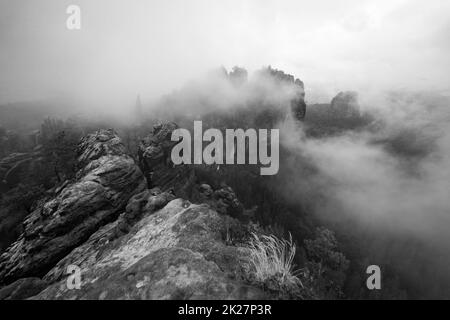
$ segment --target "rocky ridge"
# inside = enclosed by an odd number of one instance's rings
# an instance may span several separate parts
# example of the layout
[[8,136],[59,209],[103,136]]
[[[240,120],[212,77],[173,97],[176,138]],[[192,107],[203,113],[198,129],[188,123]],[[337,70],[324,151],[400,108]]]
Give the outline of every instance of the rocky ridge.
[[[246,225],[231,217],[230,213],[242,213],[243,208],[232,189],[225,185],[215,188],[205,184],[197,185],[189,179],[192,170],[184,166],[175,170],[168,161],[167,150],[171,148],[168,138],[175,125],[166,123],[157,126],[141,145],[141,161],[145,161],[148,172],[162,174],[161,179],[152,179],[150,190],[142,172],[131,157],[126,155],[124,147],[114,130],[101,130],[82,139],[77,150],[79,167],[75,181],[67,182],[57,190],[55,196],[44,203],[25,219],[23,234],[0,257],[0,280],[4,287],[0,289],[0,298],[5,299],[120,299],[257,299],[270,297],[261,288],[248,281],[246,248],[244,238],[249,234]],[[71,290],[67,285],[68,277],[67,270],[72,264],[80,268],[82,281],[80,290]],[[178,198],[181,190],[174,181],[189,186],[190,192],[196,194],[197,204]]]
[[133,159],[125,154],[125,149],[117,135],[113,130],[102,130],[96,133],[86,136],[80,143],[77,150],[79,169],[76,180],[57,190],[54,198],[44,203],[24,220],[24,231],[17,241],[10,246],[0,257],[0,283],[6,284],[23,277],[41,277],[55,264],[73,249],[82,243],[100,227],[106,223],[116,219],[132,195],[142,191],[145,187],[145,180],[141,171],[135,164]]

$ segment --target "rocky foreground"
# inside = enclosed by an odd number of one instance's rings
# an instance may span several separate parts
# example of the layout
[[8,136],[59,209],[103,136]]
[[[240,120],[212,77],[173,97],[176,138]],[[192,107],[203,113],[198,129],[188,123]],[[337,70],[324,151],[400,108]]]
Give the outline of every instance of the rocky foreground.
[[[246,270],[246,250],[236,231],[246,227],[226,214],[228,209],[243,210],[232,190],[224,186],[216,190],[207,185],[198,186],[199,199],[204,199],[204,203],[194,204],[180,198],[168,185],[172,181],[187,181],[176,176],[189,177],[188,171],[181,169],[173,171],[174,176],[164,169],[161,179],[147,180],[139,167],[125,152],[125,148],[113,130],[102,130],[83,138],[78,147],[78,170],[75,181],[67,182],[55,192],[54,197],[44,203],[25,219],[23,234],[0,256],[0,299],[250,299],[269,298],[268,294],[248,281]],[[142,158],[149,167],[159,166],[168,167],[164,162],[166,154],[160,143],[168,137],[161,128],[156,128],[152,136],[144,141],[142,148]],[[80,267],[81,273],[81,289],[68,289],[68,266]],[[163,184],[159,189],[158,182]]]

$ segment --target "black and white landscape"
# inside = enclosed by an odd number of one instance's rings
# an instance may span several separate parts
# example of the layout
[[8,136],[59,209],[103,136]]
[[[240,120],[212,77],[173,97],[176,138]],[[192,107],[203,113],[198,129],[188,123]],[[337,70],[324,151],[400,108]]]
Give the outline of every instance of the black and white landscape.
[[[450,3],[445,0],[422,0],[210,1],[4,0],[0,2],[0,299],[236,299],[240,300],[369,299],[450,299],[450,59]],[[177,159],[173,148],[180,148],[174,132],[186,132],[191,138]],[[249,134],[240,146],[238,138],[227,145],[227,133],[240,129]],[[204,132],[216,132],[213,140]],[[245,159],[239,164],[240,150]]]

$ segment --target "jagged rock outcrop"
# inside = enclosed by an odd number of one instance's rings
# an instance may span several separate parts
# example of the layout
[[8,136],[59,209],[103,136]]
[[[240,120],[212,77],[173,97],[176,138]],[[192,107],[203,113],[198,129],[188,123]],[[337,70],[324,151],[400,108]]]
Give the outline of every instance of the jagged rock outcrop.
[[57,190],[56,196],[39,207],[26,218],[23,225],[24,231],[16,242],[11,245],[0,257],[0,283],[7,284],[24,277],[39,277],[44,275],[61,259],[86,240],[103,225],[115,219],[122,212],[130,197],[144,190],[146,183],[143,174],[132,158],[125,154],[125,148],[116,134],[113,130],[101,130],[85,137],[80,143],[77,150],[79,170],[76,175],[76,180]]
[[[144,202],[137,206],[135,199],[130,201],[127,207],[142,207],[140,214],[142,218],[132,226],[126,234],[116,237],[119,220],[106,225],[90,237],[88,241],[74,250],[56,265],[43,279],[53,284],[32,299],[259,299],[268,297],[262,290],[245,282],[245,273],[243,269],[246,259],[246,248],[226,243],[227,227],[231,218],[219,214],[206,204],[196,205],[181,199],[172,200],[161,209],[155,212],[153,204],[159,203],[159,207],[172,198],[171,194],[155,191],[136,197]],[[70,264],[81,267],[82,282],[80,290],[68,290],[66,269]]]
[[213,179],[221,173],[216,166],[198,165],[194,166],[190,165],[174,165],[171,161],[171,149],[176,143],[171,140],[171,132],[179,127],[175,123],[169,122],[162,122],[154,127],[153,132],[141,141],[139,148],[139,157],[141,166],[149,184],[149,188],[157,187],[164,191],[169,191],[178,197],[191,200],[196,203],[205,203],[209,205],[221,214],[226,214],[233,217],[239,218],[243,218],[244,209],[233,190],[222,181],[214,188],[207,184],[200,183],[198,175],[200,171],[204,175],[206,174]]
[[237,87],[239,87],[245,84],[248,80],[248,73],[246,69],[235,66],[230,72],[228,76],[229,76],[230,81]]
[[259,71],[259,75],[271,77],[281,84],[287,84],[292,86],[294,90],[293,96],[290,102],[291,107],[291,111],[294,118],[300,121],[304,120],[306,113],[305,92],[304,83],[300,79],[296,79],[293,75],[288,74],[281,70],[274,69],[270,66]]
[[142,140],[139,146],[138,155],[139,161],[148,183],[148,188],[159,187],[164,191],[171,190],[179,197],[188,198],[185,190],[191,186],[194,175],[193,169],[186,165],[182,165],[174,166],[171,161],[171,149],[177,142],[171,141],[171,137],[172,131],[178,128],[177,124],[170,122],[163,122],[154,126],[152,132]]
[[305,119],[306,135],[316,137],[336,135],[346,131],[357,131],[368,127],[374,123],[375,119],[370,113],[361,112],[357,92],[349,91],[341,92],[334,97],[330,104],[317,104],[309,106],[307,115]]
[[360,112],[360,108],[358,100],[358,93],[353,91],[347,91],[345,92],[341,92],[333,98],[331,102],[330,109],[334,116],[340,118],[348,118],[359,117],[361,116]]

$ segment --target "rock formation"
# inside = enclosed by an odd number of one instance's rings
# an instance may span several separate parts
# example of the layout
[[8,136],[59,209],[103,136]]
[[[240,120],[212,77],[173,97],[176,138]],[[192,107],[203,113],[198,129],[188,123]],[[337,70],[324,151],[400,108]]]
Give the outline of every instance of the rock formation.
[[358,93],[353,91],[347,91],[345,92],[341,92],[332,99],[330,107],[331,111],[336,117],[343,118],[361,117],[360,110],[358,99]]
[[171,162],[171,149],[177,143],[171,140],[172,131],[179,127],[174,122],[164,122],[154,126],[153,131],[141,141],[138,151],[138,156],[140,165],[146,177],[149,188],[157,186],[164,191],[171,189],[177,196],[182,197],[186,195],[186,189],[193,174],[193,172],[189,167],[184,165],[174,167]]
[[[164,191],[170,191],[177,197],[188,199],[196,203],[204,203],[208,204],[218,212],[222,214],[226,214],[235,217],[244,218],[244,209],[233,190],[222,181],[221,177],[228,173],[222,169],[217,169],[217,166],[199,165],[174,165],[171,161],[171,149],[177,143],[170,140],[172,131],[178,127],[174,122],[162,122],[154,127],[152,133],[142,140],[139,146],[138,154],[140,164],[150,188],[157,187]],[[213,180],[217,180],[217,186],[214,188],[207,184],[203,184],[199,175],[206,175]]]
[[374,117],[369,113],[365,113],[361,112],[357,92],[348,91],[338,93],[331,101],[330,104],[320,104],[310,105],[308,108],[308,113],[305,119],[305,129],[307,135],[317,137],[335,135],[347,131],[357,131],[366,128],[374,123]]
[[294,118],[302,122],[305,117],[306,113],[305,93],[304,84],[300,79],[296,79],[293,75],[287,74],[281,70],[273,69],[270,65],[268,68],[262,69],[259,73],[260,75],[272,77],[282,84],[286,84],[293,85],[294,89],[294,95],[290,103],[291,105],[291,111]]
[[[261,289],[247,284],[243,280],[245,273],[242,268],[245,260],[245,249],[237,245],[227,245],[225,241],[228,216],[220,215],[205,204],[196,205],[180,198],[163,204],[172,197],[164,192],[154,195],[146,193],[142,212],[142,218],[123,236],[116,238],[118,220],[105,226],[91,236],[89,240],[60,261],[43,279],[53,284],[32,299],[255,299],[268,297]],[[66,268],[70,265],[80,266],[82,274],[81,290],[68,290],[66,283]],[[163,208],[155,212],[151,204],[157,201]]]
[[246,69],[235,66],[229,74],[230,75],[228,75],[231,82],[237,87],[241,86],[247,82],[248,80],[248,73]]
[[73,249],[82,243],[103,225],[115,219],[123,209],[132,195],[144,190],[146,182],[141,171],[135,163],[133,159],[125,154],[125,148],[113,130],[102,130],[84,138],[80,143],[77,151],[79,169],[76,180],[58,191],[54,199],[46,202],[28,216],[24,222],[24,233],[0,257],[0,283],[6,284],[20,278],[42,276]]

